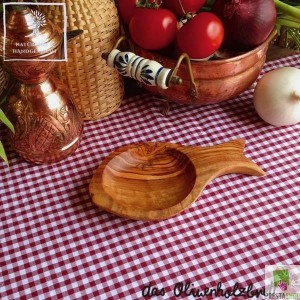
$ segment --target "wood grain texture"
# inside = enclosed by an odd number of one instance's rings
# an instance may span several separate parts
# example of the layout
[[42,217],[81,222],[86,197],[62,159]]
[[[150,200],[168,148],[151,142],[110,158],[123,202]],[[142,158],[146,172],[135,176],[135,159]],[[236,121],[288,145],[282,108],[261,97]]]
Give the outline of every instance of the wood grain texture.
[[94,173],[89,189],[92,200],[99,207],[116,215],[137,220],[159,220],[171,217],[179,213],[196,201],[207,184],[216,177],[231,173],[237,173],[260,176],[265,174],[263,170],[253,162],[244,156],[243,151],[245,144],[244,140],[239,139],[234,141],[210,147],[184,146],[176,144],[160,142],[153,142],[129,145],[119,148],[108,156]]

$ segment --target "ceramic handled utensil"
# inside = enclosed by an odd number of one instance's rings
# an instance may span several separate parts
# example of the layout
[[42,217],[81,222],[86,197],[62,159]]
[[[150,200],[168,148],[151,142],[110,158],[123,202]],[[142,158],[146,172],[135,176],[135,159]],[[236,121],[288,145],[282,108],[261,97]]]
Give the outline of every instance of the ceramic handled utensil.
[[183,211],[196,201],[207,184],[216,177],[226,174],[237,173],[259,176],[266,174],[259,166],[244,156],[243,151],[245,144],[244,140],[241,139],[210,147],[186,146],[162,142],[153,142],[129,145],[119,148],[107,157],[95,172],[89,186],[90,194],[93,202],[101,208],[119,216],[139,220],[159,220],[171,217]]
[[145,84],[154,86],[158,86],[164,89],[167,89],[169,85],[169,81],[171,77],[172,70],[168,68],[164,68],[161,64],[153,60],[146,59],[135,54],[131,52],[122,52],[117,49],[113,49],[109,54],[107,60],[107,65],[112,68],[115,68],[121,75],[133,78],[134,79]]

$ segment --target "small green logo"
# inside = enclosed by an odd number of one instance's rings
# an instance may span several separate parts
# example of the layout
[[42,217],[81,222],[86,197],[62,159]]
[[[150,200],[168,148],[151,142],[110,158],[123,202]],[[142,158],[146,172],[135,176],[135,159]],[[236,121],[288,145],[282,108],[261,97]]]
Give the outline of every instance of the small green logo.
[[274,270],[273,273],[274,286],[277,287],[279,287],[282,291],[286,291],[288,287],[289,284],[290,286],[289,270],[285,269],[281,269],[279,270]]

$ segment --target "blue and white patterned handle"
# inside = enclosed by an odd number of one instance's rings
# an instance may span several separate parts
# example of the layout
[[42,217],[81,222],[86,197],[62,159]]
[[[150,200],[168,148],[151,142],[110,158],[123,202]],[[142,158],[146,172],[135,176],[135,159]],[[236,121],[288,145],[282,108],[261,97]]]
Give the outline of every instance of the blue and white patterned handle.
[[153,86],[158,86],[164,89],[168,89],[168,82],[171,71],[171,69],[165,68],[162,65],[155,61],[143,58],[131,52],[122,52],[117,49],[113,49],[108,56],[107,62],[108,66],[116,69],[121,75],[130,77],[135,79],[145,84]]

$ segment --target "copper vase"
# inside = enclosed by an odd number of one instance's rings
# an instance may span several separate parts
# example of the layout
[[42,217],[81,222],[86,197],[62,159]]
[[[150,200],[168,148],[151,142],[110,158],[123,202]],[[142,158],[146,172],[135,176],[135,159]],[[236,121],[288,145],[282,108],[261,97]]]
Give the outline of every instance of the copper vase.
[[[10,142],[18,154],[26,160],[35,163],[53,163],[64,159],[74,152],[79,144],[82,133],[83,123],[78,112],[69,89],[60,81],[51,74],[57,62],[55,60],[61,57],[61,49],[63,38],[62,31],[38,12],[33,10],[29,7],[22,5],[11,9],[6,19],[6,37],[1,29],[1,50],[5,41],[4,53],[1,53],[1,59],[2,67],[16,79],[9,92],[5,106],[5,111],[15,128],[15,133],[10,135]],[[37,23],[37,16],[42,17],[43,25]]]

